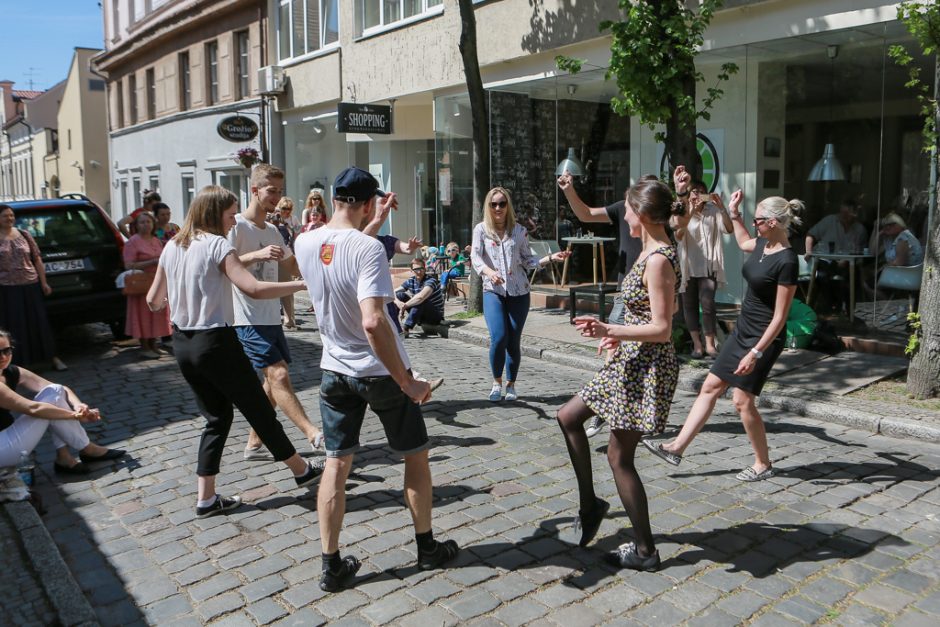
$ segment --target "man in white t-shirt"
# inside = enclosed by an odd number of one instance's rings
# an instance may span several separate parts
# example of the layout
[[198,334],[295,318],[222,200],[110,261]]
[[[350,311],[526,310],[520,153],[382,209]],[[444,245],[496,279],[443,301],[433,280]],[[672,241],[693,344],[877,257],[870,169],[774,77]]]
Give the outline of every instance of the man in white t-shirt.
[[389,446],[404,457],[405,471],[404,497],[415,526],[419,569],[433,569],[454,558],[459,550],[455,541],[435,541],[431,529],[432,483],[428,459],[429,441],[420,406],[432,396],[429,383],[414,379],[403,344],[391,325],[386,306],[395,296],[383,244],[360,231],[376,211],[376,197],[383,197],[383,208],[395,204],[395,195],[382,192],[372,174],[355,167],[344,170],[334,182],[333,215],[327,226],[301,234],[295,243],[295,253],[315,309],[322,343],[320,405],[325,438],[327,461],[318,494],[317,510],[320,526],[323,566],[320,588],[331,593],[347,585],[361,565],[354,556],[339,557],[339,535],[345,511],[345,488],[367,406],[377,414],[383,425]]
[[[281,325],[280,299],[252,299],[233,285],[234,321],[239,339],[254,368],[264,373],[264,388],[274,408],[280,407],[292,422],[302,431],[314,450],[322,447],[322,434],[311,422],[296,396],[289,376],[288,365],[291,360],[287,341]],[[281,169],[262,163],[253,169],[251,177],[251,199],[249,205],[236,219],[236,223],[228,235],[229,241],[235,249],[240,260],[258,281],[277,282],[279,263],[294,276],[299,274],[296,260],[277,229],[264,220],[268,212],[273,211],[283,194],[284,174]],[[251,429],[244,457],[250,460],[271,458],[257,433]]]

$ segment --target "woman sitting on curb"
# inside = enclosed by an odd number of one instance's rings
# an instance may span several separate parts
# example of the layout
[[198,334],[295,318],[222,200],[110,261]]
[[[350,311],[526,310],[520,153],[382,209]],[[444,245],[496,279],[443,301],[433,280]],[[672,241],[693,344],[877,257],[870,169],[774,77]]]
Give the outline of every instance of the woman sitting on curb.
[[[10,332],[0,329],[0,467],[17,466],[23,451],[32,452],[48,428],[51,432],[56,450],[55,472],[69,474],[87,474],[91,470],[83,463],[116,459],[126,454],[123,450],[107,448],[91,443],[81,423],[98,422],[101,418],[98,410],[85,405],[70,388],[51,382],[24,368],[12,365],[12,338]],[[68,447],[79,451],[81,461],[75,460]],[[27,398],[17,393],[17,386],[31,395]]]

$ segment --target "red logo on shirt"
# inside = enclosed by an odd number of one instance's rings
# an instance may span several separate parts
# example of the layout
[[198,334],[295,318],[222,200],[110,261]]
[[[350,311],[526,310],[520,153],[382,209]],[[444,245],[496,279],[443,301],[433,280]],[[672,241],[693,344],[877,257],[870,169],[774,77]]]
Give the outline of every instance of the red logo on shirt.
[[333,244],[321,244],[320,255],[321,262],[325,265],[329,265],[333,261],[335,245]]

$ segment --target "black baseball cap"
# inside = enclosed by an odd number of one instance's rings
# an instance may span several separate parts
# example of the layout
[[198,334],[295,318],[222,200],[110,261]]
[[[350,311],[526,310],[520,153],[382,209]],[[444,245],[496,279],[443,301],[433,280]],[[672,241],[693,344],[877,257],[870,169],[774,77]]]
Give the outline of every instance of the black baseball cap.
[[385,197],[386,193],[379,188],[379,183],[372,174],[357,167],[349,167],[341,172],[334,181],[334,199],[349,203],[369,201],[373,196]]

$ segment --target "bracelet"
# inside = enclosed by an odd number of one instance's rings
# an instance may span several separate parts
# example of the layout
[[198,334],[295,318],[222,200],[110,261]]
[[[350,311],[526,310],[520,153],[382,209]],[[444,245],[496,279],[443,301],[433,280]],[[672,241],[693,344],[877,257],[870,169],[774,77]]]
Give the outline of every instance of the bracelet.
[[689,195],[691,191],[687,190],[683,193],[678,192],[675,194],[679,197],[685,197]]

